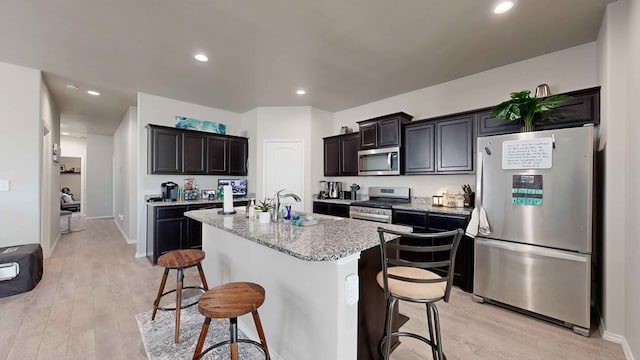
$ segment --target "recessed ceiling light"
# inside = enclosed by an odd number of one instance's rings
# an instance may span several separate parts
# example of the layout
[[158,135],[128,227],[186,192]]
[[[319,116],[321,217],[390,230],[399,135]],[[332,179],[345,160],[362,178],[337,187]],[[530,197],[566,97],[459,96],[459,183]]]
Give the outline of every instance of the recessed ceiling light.
[[99,96],[100,94],[99,92],[92,90],[88,90],[87,93],[94,96]]
[[506,12],[512,9],[515,5],[515,1],[499,1],[501,2],[497,3],[493,9],[493,13],[496,14],[501,14]]
[[71,135],[67,132],[62,132],[61,135]]
[[296,94],[301,95],[305,95],[306,93],[307,92],[303,89],[300,89],[296,91]]
[[66,87],[68,89],[74,90],[78,90],[79,88],[78,86],[71,84],[67,84]]
[[206,55],[202,54],[197,54],[193,57],[197,60],[202,62],[206,62],[208,61],[208,57]]

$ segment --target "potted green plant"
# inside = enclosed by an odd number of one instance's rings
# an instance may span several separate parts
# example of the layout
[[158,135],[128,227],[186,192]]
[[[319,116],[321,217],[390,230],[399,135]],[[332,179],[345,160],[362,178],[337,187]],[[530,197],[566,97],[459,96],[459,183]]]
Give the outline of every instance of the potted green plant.
[[559,102],[570,98],[570,96],[564,95],[555,95],[542,98],[534,97],[530,97],[530,90],[517,91],[510,94],[510,99],[500,103],[492,108],[492,114],[495,118],[504,119],[508,121],[517,121],[521,119],[523,123],[522,131],[533,131],[533,127],[534,117],[539,113],[559,106]]
[[270,211],[273,207],[272,204],[265,199],[264,201],[259,201],[257,205],[254,206],[254,209],[259,212],[258,213],[259,222],[262,223],[269,223],[271,214]]

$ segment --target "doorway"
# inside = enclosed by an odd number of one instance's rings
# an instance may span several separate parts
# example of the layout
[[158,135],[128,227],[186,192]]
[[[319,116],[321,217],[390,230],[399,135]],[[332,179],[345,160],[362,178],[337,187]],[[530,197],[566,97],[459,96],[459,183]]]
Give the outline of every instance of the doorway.
[[[60,165],[60,179],[61,205],[64,210],[69,210],[73,212],[80,212],[81,210],[82,191],[81,170],[81,157],[61,157]],[[65,197],[63,194],[69,195]]]

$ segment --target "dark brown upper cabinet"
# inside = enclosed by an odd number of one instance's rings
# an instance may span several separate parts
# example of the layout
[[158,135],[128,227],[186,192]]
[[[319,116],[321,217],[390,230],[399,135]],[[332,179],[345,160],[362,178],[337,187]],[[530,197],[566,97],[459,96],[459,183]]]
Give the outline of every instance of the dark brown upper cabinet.
[[[600,122],[600,87],[596,87],[564,93],[572,97],[564,101],[560,102],[559,107],[540,114],[540,118],[534,122],[534,126],[535,130],[547,130],[570,127],[576,127],[591,123],[597,126]],[[478,116],[478,136],[500,135],[519,132],[522,125],[518,122],[510,122],[505,120],[492,117],[491,112],[491,108],[477,110]]]
[[400,112],[358,122],[360,135],[360,149],[370,149],[390,147],[397,147],[402,145],[401,136],[401,125],[411,121],[412,116],[402,112]]
[[207,137],[207,174],[214,175],[220,175],[227,174],[229,170],[228,158],[229,156],[228,151],[229,149],[227,137],[211,135]]
[[183,156],[183,164],[182,173],[189,174],[206,174],[206,138],[204,134],[185,132],[182,134],[183,154],[184,155],[188,154],[190,156]]
[[431,173],[435,172],[435,149],[434,145],[435,135],[435,124],[431,122],[424,122],[416,124],[412,124],[405,126],[404,131],[405,153],[405,174],[418,174]]
[[178,129],[159,127],[154,127],[148,126],[148,131],[147,172],[151,174],[178,174],[182,173],[182,132]]
[[176,174],[195,175],[199,174],[216,175],[230,175],[247,176],[248,139],[241,137],[215,134],[197,131],[180,129],[148,124],[148,174]]
[[467,115],[440,120],[435,123],[435,128],[436,140],[435,144],[436,154],[436,171],[440,173],[447,172],[473,172],[473,145],[474,141],[473,132],[473,126],[475,118],[474,114]]
[[357,153],[360,147],[360,133],[352,133],[350,134],[340,135],[324,138],[324,176],[358,176],[358,157]]
[[404,151],[405,165],[404,174],[468,173],[473,172],[473,151],[474,137],[473,127],[475,120],[475,114],[471,113],[428,120],[421,120],[404,126]]
[[247,167],[248,153],[248,139],[240,137],[229,137],[229,175],[235,175],[246,176],[248,171]]

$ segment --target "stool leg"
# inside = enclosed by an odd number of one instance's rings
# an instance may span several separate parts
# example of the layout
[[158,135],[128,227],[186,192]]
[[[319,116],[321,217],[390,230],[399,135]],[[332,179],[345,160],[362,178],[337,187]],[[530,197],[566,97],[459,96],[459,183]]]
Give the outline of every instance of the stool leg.
[[206,292],[207,291],[209,290],[207,282],[200,262],[199,264],[198,262],[197,267],[200,275],[201,281]]
[[152,314],[151,320],[153,321],[155,318],[159,304],[161,297],[162,293],[163,293],[169,271],[169,268],[165,268],[157,296],[154,302],[154,308]]
[[[429,303],[426,303],[426,312],[427,316],[430,339],[431,340],[434,345],[435,343],[435,339],[433,329],[432,312]],[[438,356],[436,352],[436,347],[432,346],[431,345],[433,359],[438,359]]]
[[391,319],[394,307],[397,299],[392,296],[388,302],[387,314],[386,316],[389,321],[386,321],[386,327],[385,332],[386,340],[384,350],[384,359],[389,360],[390,356],[390,351],[392,336],[392,323]]
[[253,311],[252,312],[252,313],[254,321],[260,340],[260,341],[264,348],[266,353],[266,359],[268,360],[271,358],[270,357],[266,340],[259,315],[258,311],[257,310]]
[[230,346],[231,360],[238,360],[238,353],[237,332],[237,317],[236,319],[235,317],[230,319]]
[[434,304],[430,304],[430,306],[433,312],[434,318],[435,329],[437,342],[437,351],[439,356],[438,357],[439,360],[444,360],[443,351],[441,341],[441,336],[439,318],[439,314],[437,308]]
[[175,340],[174,338],[175,343],[179,343],[179,338],[180,318],[181,312],[182,294],[184,274],[183,273],[183,268],[178,268],[177,280],[176,299],[176,313],[175,336]]
[[203,324],[197,343],[193,357],[193,360],[195,360],[199,358],[201,352],[204,345],[204,344],[211,320],[211,318],[206,317]]

